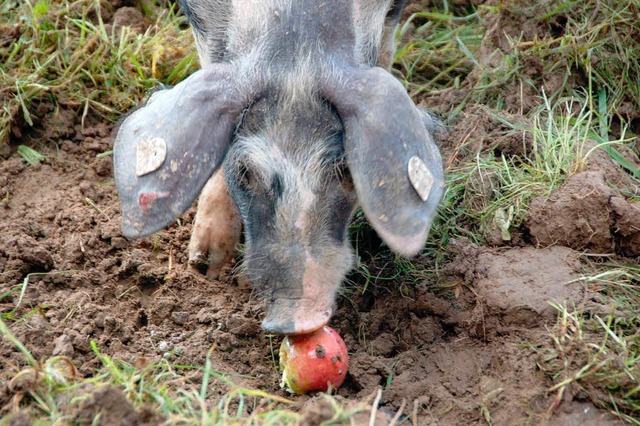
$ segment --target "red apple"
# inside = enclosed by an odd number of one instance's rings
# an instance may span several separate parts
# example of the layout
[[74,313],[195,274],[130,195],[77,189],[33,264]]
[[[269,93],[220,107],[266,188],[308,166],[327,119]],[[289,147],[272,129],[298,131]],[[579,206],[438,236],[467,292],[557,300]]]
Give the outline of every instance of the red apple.
[[280,359],[280,368],[283,372],[281,386],[293,393],[302,394],[313,391],[321,391],[326,392],[330,387],[337,388],[342,384],[346,376],[348,368],[348,355],[346,346],[340,335],[332,328],[326,326],[309,334],[288,336],[282,342],[279,353]]

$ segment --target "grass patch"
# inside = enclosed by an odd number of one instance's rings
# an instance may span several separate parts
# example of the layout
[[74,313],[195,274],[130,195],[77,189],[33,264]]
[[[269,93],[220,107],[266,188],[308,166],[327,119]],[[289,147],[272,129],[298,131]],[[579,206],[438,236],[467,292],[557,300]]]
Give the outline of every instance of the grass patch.
[[[430,238],[427,254],[440,257],[451,238],[463,236],[478,244],[487,243],[487,233],[499,233],[505,244],[509,244],[510,234],[526,221],[529,203],[534,197],[547,195],[574,173],[581,170],[594,149],[589,142],[593,141],[636,180],[640,177],[634,135],[629,131],[634,111],[639,111],[640,45],[635,18],[639,10],[640,2],[588,1],[575,8],[575,1],[548,0],[532,3],[519,0],[492,2],[475,7],[455,6],[449,1],[438,2],[412,15],[400,30],[402,44],[397,52],[396,67],[415,98],[429,97],[428,104],[438,107],[440,96],[448,96],[445,105],[455,105],[450,111],[441,111],[455,132],[462,112],[476,114],[486,133],[483,138],[491,142],[474,151],[473,131],[463,135],[456,133],[446,146],[449,156],[446,193]],[[518,140],[521,146],[516,153],[506,151],[499,145],[507,138]],[[468,116],[463,126],[469,126]]]
[[432,93],[449,88],[460,88],[463,80],[471,73],[477,63],[474,54],[480,47],[484,32],[478,13],[473,9],[467,9],[456,15],[450,8],[446,0],[439,9],[418,12],[411,15],[407,21],[401,26],[398,35],[401,40],[408,40],[396,51],[396,66],[404,77],[411,92],[414,97],[426,91]]
[[[498,141],[450,165],[447,176],[447,190],[430,238],[430,248],[436,255],[452,238],[463,236],[478,244],[485,244],[489,234],[499,234],[503,244],[510,244],[513,232],[518,232],[527,220],[529,206],[533,198],[548,195],[570,177],[584,168],[590,155],[602,146],[589,147],[587,143],[591,138],[593,115],[588,107],[588,98],[564,98],[553,103],[547,98],[542,97],[542,103],[527,120],[515,120],[502,113],[482,107],[479,114],[487,117],[502,129],[500,134],[496,133],[494,140]],[[464,151],[464,141],[453,150],[457,153]]]
[[35,165],[47,160],[46,156],[43,155],[37,151],[25,145],[20,145],[17,149],[18,155],[26,162],[31,165]]
[[557,405],[566,397],[587,396],[599,406],[609,410],[632,424],[639,424],[640,412],[640,311],[640,267],[636,264],[611,263],[597,266],[597,270],[579,279],[586,282],[589,290],[599,293],[600,299],[588,306],[580,307],[555,306],[559,313],[557,323],[551,331],[550,340],[541,349],[540,368],[554,380],[550,392],[556,392]]
[[[5,416],[8,420],[22,412],[35,424],[74,424],[80,422],[95,421],[99,418],[106,422],[116,421],[119,415],[141,419],[143,415],[153,415],[147,421],[172,424],[195,425],[207,424],[216,425],[241,424],[266,425],[299,424],[306,415],[294,407],[289,399],[258,390],[237,385],[229,376],[212,368],[210,350],[203,367],[171,364],[164,359],[157,363],[152,363],[145,359],[139,359],[135,366],[112,358],[100,352],[96,344],[90,343],[95,355],[100,361],[101,367],[92,378],[80,378],[72,361],[65,356],[54,356],[43,362],[37,361],[25,345],[16,338],[4,322],[0,319],[0,334],[17,348],[24,358],[26,366],[16,371],[7,385],[11,400],[4,408],[12,413]],[[329,408],[330,415],[325,414],[324,424],[342,424],[357,414],[378,409],[367,402],[346,404],[329,395],[320,395],[320,403]],[[118,414],[107,412],[114,400],[119,404]]]
[[190,30],[186,25],[186,19],[172,6],[167,9],[154,7],[139,19],[149,24],[144,33],[137,33],[128,26],[105,24],[104,16],[114,14],[113,8],[108,1],[90,0],[69,1],[27,0],[23,2],[11,1],[3,2],[0,8],[0,77],[0,100],[2,106],[0,121],[0,146],[9,142],[12,137],[18,137],[28,128],[36,126],[49,115],[54,115],[61,109],[68,109],[81,116],[83,125],[87,117],[95,115],[113,120],[138,103],[150,88],[160,84],[176,84],[196,69],[198,64]]
[[480,103],[497,110],[508,109],[513,112],[523,108],[515,99],[522,96],[542,95],[542,88],[546,87],[547,95],[555,102],[561,97],[574,95],[577,87],[589,87],[592,91],[589,95],[596,98],[599,91],[604,91],[608,98],[606,117],[610,118],[609,126],[616,121],[627,122],[640,105],[640,31],[637,25],[640,1],[598,0],[577,1],[563,0],[489,2],[477,7],[454,7],[450,1],[436,2],[428,11],[415,13],[400,31],[406,41],[398,51],[397,59],[399,71],[404,75],[413,94],[431,93],[437,96],[447,89],[464,89],[459,103],[449,114],[450,119],[455,118],[467,103]]

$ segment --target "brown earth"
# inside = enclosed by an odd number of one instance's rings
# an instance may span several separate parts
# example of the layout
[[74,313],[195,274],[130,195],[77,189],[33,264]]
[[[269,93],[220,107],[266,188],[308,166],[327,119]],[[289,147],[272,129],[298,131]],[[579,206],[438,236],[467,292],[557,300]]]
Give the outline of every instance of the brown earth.
[[[385,424],[402,408],[402,422],[420,425],[499,424],[603,425],[619,423],[613,416],[587,402],[580,394],[569,396],[547,391],[553,382],[537,367],[540,357],[535,347],[545,340],[557,314],[548,301],[582,304],[592,298],[580,279],[581,251],[630,256],[640,254],[640,234],[635,227],[640,210],[611,189],[614,165],[608,158],[595,156],[589,167],[546,198],[535,200],[521,238],[508,247],[478,247],[463,238],[449,243],[450,261],[431,279],[413,286],[399,281],[394,285],[370,283],[365,290],[346,286],[331,324],[342,335],[351,353],[349,377],[336,394],[345,401],[363,401],[382,389],[377,424]],[[23,299],[18,291],[0,300],[0,312],[9,312],[19,306],[11,330],[40,361],[59,354],[70,358],[82,377],[93,376],[100,363],[90,346],[92,340],[105,355],[136,365],[167,359],[178,364],[203,365],[210,349],[213,369],[226,373],[234,382],[283,396],[273,355],[282,339],[261,332],[262,304],[245,277],[231,269],[216,282],[187,267],[187,246],[195,210],[189,210],[178,223],[152,237],[130,242],[121,236],[119,206],[115,190],[110,156],[96,156],[112,149],[111,124],[89,121],[82,127],[75,116],[60,108],[39,132],[26,132],[21,143],[46,142],[46,162],[31,167],[15,156],[0,161],[0,295],[29,280]],[[136,410],[114,386],[83,389],[89,397],[65,407],[79,425],[103,412],[102,424],[156,424],[162,420],[146,409]],[[27,366],[23,355],[5,338],[0,345],[0,413],[12,424],[29,424],[28,412],[12,409],[21,389],[8,382]],[[495,134],[495,124],[470,106],[458,118],[444,152],[449,166],[461,152],[456,148],[469,140],[466,151],[483,151],[485,134]],[[300,396],[292,398],[305,414],[305,424],[318,424],[333,412],[320,398]],[[496,146],[505,153],[516,153],[523,142],[504,139]],[[490,40],[498,47],[504,40],[496,37]],[[189,377],[196,384],[200,378],[197,374]],[[356,421],[368,424],[367,415]],[[128,9],[115,17],[134,13]]]
[[[71,357],[81,376],[91,376],[100,365],[89,344],[92,339],[106,355],[134,364],[143,359],[155,361],[163,357],[180,364],[203,365],[208,350],[213,347],[212,358],[214,369],[231,374],[232,380],[284,396],[271,352],[280,344],[280,338],[264,335],[259,326],[264,309],[244,276],[228,273],[219,281],[211,281],[187,266],[186,251],[194,210],[185,213],[180,222],[150,238],[129,242],[121,236],[118,200],[115,191],[110,157],[95,156],[112,148],[108,125],[99,124],[83,129],[77,126],[71,139],[58,140],[57,147],[43,151],[49,160],[31,167],[15,156],[0,162],[3,204],[0,225],[0,294],[20,285],[26,277],[29,282],[16,317],[27,314],[27,320],[12,323],[12,330],[40,361],[57,354]],[[536,366],[538,354],[528,346],[545,338],[546,328],[555,322],[555,314],[547,300],[582,302],[587,296],[579,279],[580,260],[577,252],[563,246],[538,249],[531,247],[480,248],[463,239],[449,245],[453,258],[441,272],[439,281],[455,291],[439,292],[431,281],[414,286],[398,284],[403,293],[371,284],[364,293],[345,290],[331,324],[343,335],[351,355],[350,374],[337,394],[349,400],[363,400],[382,387],[381,408],[392,414],[403,405],[407,422],[415,417],[419,424],[468,424],[481,422],[490,415],[494,425],[544,421],[556,395],[547,393],[550,382]],[[561,419],[590,414],[579,423],[601,423],[608,415],[585,402],[564,401],[550,423],[567,424]],[[5,339],[0,344],[0,379],[6,383],[26,364],[23,356]],[[73,411],[78,420],[118,403],[118,391],[104,388]],[[152,415],[125,410],[122,424],[141,424]],[[10,312],[19,301],[19,291],[1,301],[2,312]],[[0,406],[8,403],[15,394],[5,385],[0,391]],[[310,397],[294,398],[303,405]],[[614,206],[606,213],[614,216]]]

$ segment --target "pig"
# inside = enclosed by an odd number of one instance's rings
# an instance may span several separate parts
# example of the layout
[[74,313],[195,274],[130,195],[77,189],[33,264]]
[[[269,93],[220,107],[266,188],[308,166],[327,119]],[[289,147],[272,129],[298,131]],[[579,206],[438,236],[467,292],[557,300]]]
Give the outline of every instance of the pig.
[[400,82],[389,73],[394,53],[394,35],[405,0],[181,0],[181,6],[193,30],[201,68],[175,87],[155,92],[145,104],[127,116],[117,130],[114,146],[114,172],[122,210],[122,231],[127,238],[145,237],[171,224],[200,195],[188,252],[190,264],[207,266],[212,277],[232,258],[244,227],[244,271],[266,304],[262,327],[266,332],[286,335],[310,333],[330,321],[339,285],[354,263],[347,228],[358,205],[373,228],[392,251],[411,258],[423,248],[444,191],[443,164],[435,138],[443,134],[443,126],[428,111],[417,108]]

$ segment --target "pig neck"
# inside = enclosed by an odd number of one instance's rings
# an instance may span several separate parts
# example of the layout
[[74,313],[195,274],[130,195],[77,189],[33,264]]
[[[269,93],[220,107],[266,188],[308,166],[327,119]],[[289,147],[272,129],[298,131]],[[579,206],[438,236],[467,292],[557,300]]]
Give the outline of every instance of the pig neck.
[[356,61],[353,5],[351,1],[339,0],[249,0],[234,2],[234,17],[231,21],[237,24],[237,28],[229,33],[229,41],[225,60],[250,60],[253,66],[274,74],[291,70],[301,61],[316,62],[319,68],[325,65],[337,66],[355,65]]

